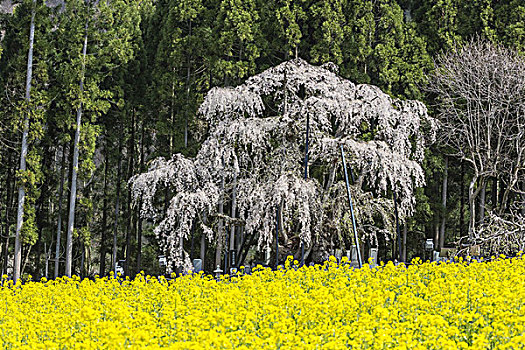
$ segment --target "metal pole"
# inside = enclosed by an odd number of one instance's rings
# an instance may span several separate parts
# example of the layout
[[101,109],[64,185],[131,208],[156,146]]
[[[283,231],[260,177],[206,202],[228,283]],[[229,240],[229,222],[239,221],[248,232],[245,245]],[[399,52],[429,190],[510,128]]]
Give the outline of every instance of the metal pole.
[[[304,179],[306,180],[308,177],[308,158],[309,138],[309,132],[310,122],[309,113],[307,113],[306,135],[305,142],[305,149],[304,170]],[[304,243],[305,242],[301,241],[301,259],[300,266],[304,266],[304,249],[305,251]]]
[[400,259],[402,258],[401,253],[402,249],[400,231],[399,220],[398,213],[398,209],[396,192],[394,190],[393,192],[393,196],[395,213],[396,227],[397,236],[398,244],[398,253],[399,261],[403,261]]
[[356,227],[356,224],[352,201],[350,189],[348,175],[344,153],[343,145],[340,145],[341,154],[342,158],[344,172],[349,203],[351,214],[353,228],[354,234],[354,238],[356,246],[358,261],[358,265],[360,269],[362,266],[362,262],[359,243]]

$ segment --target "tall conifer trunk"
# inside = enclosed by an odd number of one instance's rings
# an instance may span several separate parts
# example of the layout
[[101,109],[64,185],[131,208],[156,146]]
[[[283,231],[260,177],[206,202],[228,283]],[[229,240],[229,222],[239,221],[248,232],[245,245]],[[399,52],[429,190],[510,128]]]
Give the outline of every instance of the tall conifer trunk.
[[[136,253],[137,273],[141,272],[142,266],[142,227],[143,221],[140,215],[140,209],[142,206],[142,200],[140,200],[138,206],[139,210],[137,228],[137,251]],[[144,162],[145,154],[144,145],[145,141],[144,139],[145,135],[145,131],[144,122],[142,122],[141,128],[140,161],[140,171],[142,172],[144,169]]]
[[121,168],[122,138],[119,141],[117,174],[116,189],[115,215],[114,222],[113,242],[112,255],[112,270],[116,273],[117,255],[117,241],[118,225],[120,198],[120,190],[121,172]]
[[9,243],[10,239],[9,235],[10,213],[10,209],[12,202],[12,197],[14,190],[12,187],[12,176],[13,178],[12,162],[11,151],[8,156],[7,172],[6,181],[6,196],[5,219],[4,227],[5,233],[5,245],[3,250],[2,275],[7,274],[7,270],[9,250]]
[[80,101],[77,109],[76,122],[76,128],[73,149],[73,168],[72,172],[69,209],[68,226],[66,241],[66,251],[65,274],[66,276],[71,277],[72,271],[72,260],[73,236],[75,212],[77,185],[78,159],[79,159],[79,147],[82,111],[82,97],[84,89],[85,68],[87,51],[88,35],[88,24],[86,21],[84,40],[82,52],[82,65],[80,81]]
[[107,191],[108,183],[109,155],[107,142],[107,138],[106,136],[104,146],[105,157],[104,172],[103,198],[103,208],[101,228],[100,258],[99,275],[101,276],[105,276],[106,266],[107,242],[107,227],[108,195]]
[[[132,219],[133,215],[131,201],[132,203],[132,197],[131,188],[132,187],[128,186],[127,205],[127,219],[126,242],[126,249],[125,258],[126,262],[125,267],[125,275],[130,277],[130,270],[131,248],[131,238],[133,231]],[[135,147],[135,113],[134,109],[132,113],[131,126],[131,136],[129,142],[128,151],[129,155],[128,168],[128,172],[127,179],[129,179],[133,176],[134,168],[134,159],[135,155],[134,151]]]
[[[24,212],[25,192],[24,184],[20,184],[18,191],[18,207],[16,228],[15,235],[14,268],[13,278],[15,283],[20,278],[21,258],[21,242],[20,237],[22,229]],[[29,108],[32,76],[33,60],[33,49],[35,24],[36,0],[33,0],[33,5],[31,13],[31,17],[29,41],[26,82],[25,93],[26,107]],[[29,130],[29,110],[27,110],[24,118],[20,160],[20,166],[19,168],[22,173],[26,171],[26,159],[28,148],[27,142]]]
[[62,205],[63,197],[64,179],[65,171],[66,163],[65,165],[66,153],[66,143],[64,143],[62,153],[61,167],[60,174],[60,181],[58,197],[58,207],[57,230],[56,238],[55,257],[55,264],[54,277],[57,278],[59,274],[60,260],[61,233],[62,217]]
[[[191,67],[191,54],[189,51],[187,54],[187,65],[186,88],[186,102],[187,106],[185,116],[184,139],[184,143],[186,149],[188,146],[188,135],[189,113],[189,97],[190,89]],[[189,37],[191,37],[192,33],[192,22],[193,21],[189,20]]]

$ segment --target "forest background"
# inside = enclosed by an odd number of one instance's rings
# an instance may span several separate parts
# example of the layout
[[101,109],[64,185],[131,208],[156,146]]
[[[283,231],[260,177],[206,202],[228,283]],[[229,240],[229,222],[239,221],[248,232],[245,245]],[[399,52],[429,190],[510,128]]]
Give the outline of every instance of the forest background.
[[[59,1],[24,1],[15,4],[4,0],[1,4],[0,93],[0,243],[1,273],[13,267],[19,187],[25,188],[24,223],[20,230],[20,257],[22,273],[35,276],[68,274],[63,265],[67,255],[66,231],[71,230],[71,273],[84,275],[107,274],[118,260],[126,260],[126,273],[131,276],[141,270],[153,274],[160,273],[157,257],[161,254],[151,221],[140,219],[138,206],[134,205],[128,179],[145,171],[153,159],[179,153],[190,157],[196,154],[202,140],[202,123],[195,112],[211,87],[236,86],[251,76],[297,56],[313,64],[336,63],[341,76],[354,82],[376,85],[394,98],[423,100],[432,116],[436,108],[435,96],[426,87],[437,56],[475,38],[481,38],[525,54],[525,6],[521,0],[269,0],[113,0],[109,2]],[[473,169],[439,143],[427,148],[424,166],[427,185],[416,192],[417,203],[414,215],[402,224],[407,235],[406,259],[424,255],[424,240],[433,238],[436,247],[453,245],[468,234],[469,220],[468,188]],[[483,184],[477,206],[480,221],[489,208],[506,207],[513,198],[505,198],[505,182],[496,175]],[[197,257],[204,253],[206,271],[212,272],[215,243],[201,240],[203,233],[197,228],[184,243],[185,250]],[[395,241],[380,243],[380,259],[392,259],[398,255]],[[26,98],[28,54],[31,45],[33,50],[31,98]],[[20,152],[25,129],[27,146],[27,169],[20,171]],[[164,198],[158,198],[158,203],[167,203],[171,195],[167,189]],[[34,26],[34,43],[30,41],[31,22]],[[77,200],[71,213],[71,197]]]

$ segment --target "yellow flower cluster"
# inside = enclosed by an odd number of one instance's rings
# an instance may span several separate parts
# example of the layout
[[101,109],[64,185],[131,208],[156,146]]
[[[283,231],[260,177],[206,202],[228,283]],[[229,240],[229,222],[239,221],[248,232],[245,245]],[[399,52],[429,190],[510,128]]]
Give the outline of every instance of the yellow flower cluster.
[[67,278],[14,285],[4,279],[0,292],[0,344],[2,348],[50,349],[149,348],[198,349],[501,349],[517,349],[525,347],[525,258],[519,257],[482,263],[462,261],[450,264],[422,263],[418,261],[408,267],[389,264],[375,268],[354,269],[347,264],[337,264],[333,258],[323,266],[283,269],[276,271],[260,268],[251,275],[231,277],[223,276],[219,282],[208,276],[190,275],[171,280],[140,275],[135,280],[104,278],[90,279]]

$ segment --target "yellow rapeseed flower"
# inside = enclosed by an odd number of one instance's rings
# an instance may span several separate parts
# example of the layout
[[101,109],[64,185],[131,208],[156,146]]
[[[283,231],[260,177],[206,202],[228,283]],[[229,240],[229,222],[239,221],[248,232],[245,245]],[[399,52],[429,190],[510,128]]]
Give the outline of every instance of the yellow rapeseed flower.
[[118,349],[125,348],[214,349],[517,349],[525,348],[525,259],[521,254],[513,259],[502,258],[482,263],[469,259],[459,259],[453,264],[424,263],[419,259],[409,266],[388,263],[374,269],[368,265],[358,270],[345,263],[339,264],[333,257],[322,266],[294,268],[299,262],[289,258],[282,269],[275,271],[259,267],[250,275],[222,276],[219,282],[212,276],[193,274],[170,280],[140,274],[133,280],[109,277],[82,280],[77,277],[12,284],[4,275],[0,287],[0,346],[9,349]]

